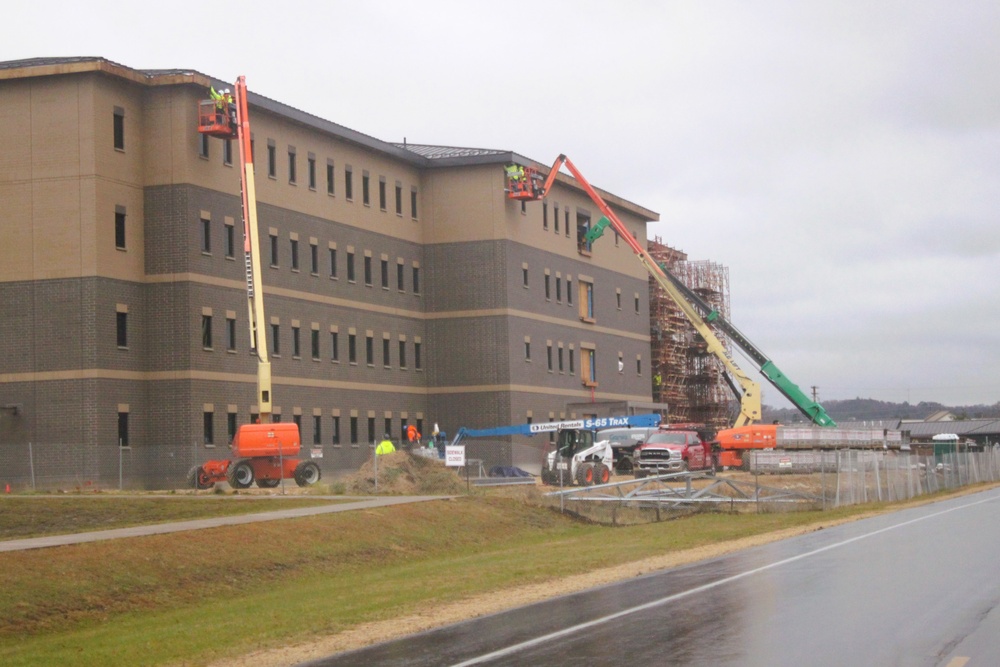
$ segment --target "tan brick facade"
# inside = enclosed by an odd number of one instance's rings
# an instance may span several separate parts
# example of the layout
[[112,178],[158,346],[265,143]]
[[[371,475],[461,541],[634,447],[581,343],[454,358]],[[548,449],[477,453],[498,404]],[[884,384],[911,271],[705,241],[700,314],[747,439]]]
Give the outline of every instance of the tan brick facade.
[[[272,364],[275,413],[286,421],[300,414],[304,452],[309,456],[318,416],[324,470],[351,469],[367,456],[368,416],[374,412],[377,438],[388,414],[396,438],[404,420],[447,431],[518,423],[566,412],[567,404],[589,401],[651,401],[648,290],[645,272],[624,244],[606,236],[590,257],[577,252],[576,216],[595,216],[595,207],[569,178],[560,177],[545,204],[509,202],[504,195],[503,164],[532,161],[507,151],[436,159],[408,147],[382,142],[251,93],[250,104],[268,334],[278,333]],[[119,471],[119,414],[127,404],[129,446],[147,452],[132,479],[157,487],[181,479],[192,462],[225,456],[230,411],[244,424],[254,411],[256,360],[249,352],[238,163],[235,145],[231,165],[218,138],[203,144],[196,128],[196,104],[213,80],[198,73],[139,72],[97,58],[0,63],[0,195],[4,244],[0,244],[0,405],[21,406],[0,412],[0,446],[57,443],[67,452],[59,477],[108,479]],[[607,198],[640,239],[656,214],[608,194]],[[596,350],[597,388],[582,383],[581,344]],[[593,285],[593,322],[581,317],[581,282]],[[211,406],[214,448],[205,442],[205,406]],[[350,415],[358,417],[358,443],[350,442]],[[348,354],[352,334],[356,344],[356,361]],[[365,358],[371,331],[373,360]],[[619,354],[630,363],[619,373]],[[514,460],[529,469],[538,461]]]

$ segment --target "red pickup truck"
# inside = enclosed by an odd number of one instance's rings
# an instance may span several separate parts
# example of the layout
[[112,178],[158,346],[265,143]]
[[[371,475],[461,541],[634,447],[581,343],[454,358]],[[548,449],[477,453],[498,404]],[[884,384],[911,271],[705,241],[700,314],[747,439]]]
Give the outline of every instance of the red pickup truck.
[[635,462],[635,476],[639,478],[653,475],[690,470],[710,470],[714,468],[710,442],[704,441],[696,430],[671,429],[658,431],[649,435],[643,444],[637,448]]

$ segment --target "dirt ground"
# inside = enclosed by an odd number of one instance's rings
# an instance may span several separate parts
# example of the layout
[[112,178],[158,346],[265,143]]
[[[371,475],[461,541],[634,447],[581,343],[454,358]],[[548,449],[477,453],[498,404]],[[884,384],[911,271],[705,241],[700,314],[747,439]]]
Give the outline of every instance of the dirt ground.
[[[837,521],[820,522],[813,525],[668,554],[547,582],[505,589],[503,596],[484,594],[441,606],[429,606],[410,616],[361,625],[341,633],[294,646],[261,651],[212,663],[211,667],[279,667],[307,661],[477,617],[483,616],[657,571],[703,560],[875,515],[880,512],[871,513]],[[440,493],[419,480],[421,472],[434,475],[437,483],[450,488],[452,483],[447,477],[452,471],[446,469],[444,478],[436,476],[441,472],[434,468],[425,468],[424,462],[403,453],[380,458],[379,484],[380,492],[425,493]],[[761,485],[776,486],[791,485],[807,492],[818,482],[809,475],[782,475],[761,477]],[[374,485],[374,475],[369,465],[347,480],[349,493],[363,493],[368,484]],[[745,473],[732,473],[734,477],[752,484],[755,476]],[[464,489],[464,481],[454,474],[459,483],[458,492]],[[914,500],[909,505],[917,505],[930,500]]]

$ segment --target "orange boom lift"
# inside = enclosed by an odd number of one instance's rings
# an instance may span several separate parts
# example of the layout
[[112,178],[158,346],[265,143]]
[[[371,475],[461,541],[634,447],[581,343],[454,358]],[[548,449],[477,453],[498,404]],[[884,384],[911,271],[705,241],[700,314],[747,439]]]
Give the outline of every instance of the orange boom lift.
[[260,423],[240,425],[231,445],[232,459],[208,461],[189,470],[188,481],[193,488],[205,489],[226,480],[235,489],[247,488],[255,482],[261,488],[276,488],[282,479],[294,478],[299,487],[317,483],[321,476],[320,467],[312,460],[298,461],[301,444],[299,429],[295,423],[272,423],[271,369],[267,351],[266,329],[261,284],[254,172],[245,77],[240,76],[234,86],[234,93],[224,90],[218,94],[212,88],[211,99],[199,102],[198,129],[200,133],[226,140],[237,139],[242,168],[241,181],[246,281],[251,348],[257,358],[257,401]]

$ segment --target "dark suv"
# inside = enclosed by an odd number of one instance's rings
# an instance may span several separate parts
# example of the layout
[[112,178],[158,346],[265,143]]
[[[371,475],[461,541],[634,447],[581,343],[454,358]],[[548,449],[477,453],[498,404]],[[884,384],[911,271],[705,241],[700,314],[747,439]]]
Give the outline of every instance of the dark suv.
[[620,474],[633,474],[635,463],[635,452],[638,446],[644,443],[648,436],[657,431],[657,428],[615,428],[598,431],[596,441],[609,440],[613,451],[615,473]]

